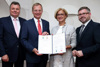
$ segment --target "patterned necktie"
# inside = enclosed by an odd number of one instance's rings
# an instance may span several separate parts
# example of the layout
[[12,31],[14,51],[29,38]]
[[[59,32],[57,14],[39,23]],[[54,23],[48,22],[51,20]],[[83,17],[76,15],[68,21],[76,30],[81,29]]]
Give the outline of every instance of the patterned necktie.
[[38,31],[39,35],[42,35],[42,31],[40,23],[40,20],[38,20]]
[[82,25],[79,33],[80,34],[80,38],[84,29],[85,25]]
[[14,23],[14,27],[17,37],[19,37],[19,33],[17,23],[17,19],[13,19]]

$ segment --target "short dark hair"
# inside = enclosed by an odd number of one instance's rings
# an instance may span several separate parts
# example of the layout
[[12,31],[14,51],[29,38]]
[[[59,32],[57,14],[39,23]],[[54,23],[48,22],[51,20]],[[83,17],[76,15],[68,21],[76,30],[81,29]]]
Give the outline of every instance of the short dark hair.
[[79,12],[81,10],[86,9],[90,14],[91,11],[88,7],[84,6],[82,7],[77,11]]
[[17,5],[21,6],[20,5],[19,2],[13,1],[10,5],[10,9],[12,4]]
[[35,3],[34,5],[33,3],[32,10],[33,12],[33,7],[36,6],[40,5],[42,8],[43,11],[43,8],[41,4],[39,3]]

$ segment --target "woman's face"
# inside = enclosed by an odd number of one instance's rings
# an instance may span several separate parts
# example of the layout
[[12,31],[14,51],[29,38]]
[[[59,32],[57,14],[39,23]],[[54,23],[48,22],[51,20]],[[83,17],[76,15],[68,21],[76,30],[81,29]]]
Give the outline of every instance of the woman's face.
[[65,22],[66,17],[67,17],[64,12],[65,11],[62,10],[58,11],[57,16],[57,20],[60,22]]

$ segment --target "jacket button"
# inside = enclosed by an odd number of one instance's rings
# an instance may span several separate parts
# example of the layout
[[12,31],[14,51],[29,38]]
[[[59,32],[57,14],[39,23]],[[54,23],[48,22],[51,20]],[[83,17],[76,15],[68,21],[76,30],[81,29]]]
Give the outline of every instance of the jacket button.
[[16,46],[19,47],[19,45]]

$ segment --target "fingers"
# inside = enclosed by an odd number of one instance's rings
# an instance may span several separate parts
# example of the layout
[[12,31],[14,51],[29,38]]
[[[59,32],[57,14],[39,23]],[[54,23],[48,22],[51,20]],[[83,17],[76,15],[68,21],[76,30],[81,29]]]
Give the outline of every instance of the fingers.
[[7,62],[9,61],[9,59],[8,55],[4,55],[3,57],[2,55],[2,61]]
[[37,53],[38,56],[44,55],[42,54]]
[[71,45],[66,45],[66,49],[68,49],[72,48]]
[[63,55],[65,53],[58,53],[58,55]]
[[80,52],[76,51],[76,55],[79,57],[80,57],[79,53]]
[[49,33],[47,32],[43,32],[42,35],[49,35]]
[[41,56],[43,54],[39,54],[38,50],[35,48],[34,47],[33,51],[36,55]]
[[80,49],[79,51],[73,50],[72,52],[73,56],[82,57],[83,55],[82,51]]
[[73,56],[76,56],[76,50],[73,50],[72,53]]
[[83,55],[82,51],[80,50],[81,51],[77,51],[76,54],[78,57],[82,57]]
[[36,55],[38,52],[39,51],[35,48],[34,47],[33,51]]

